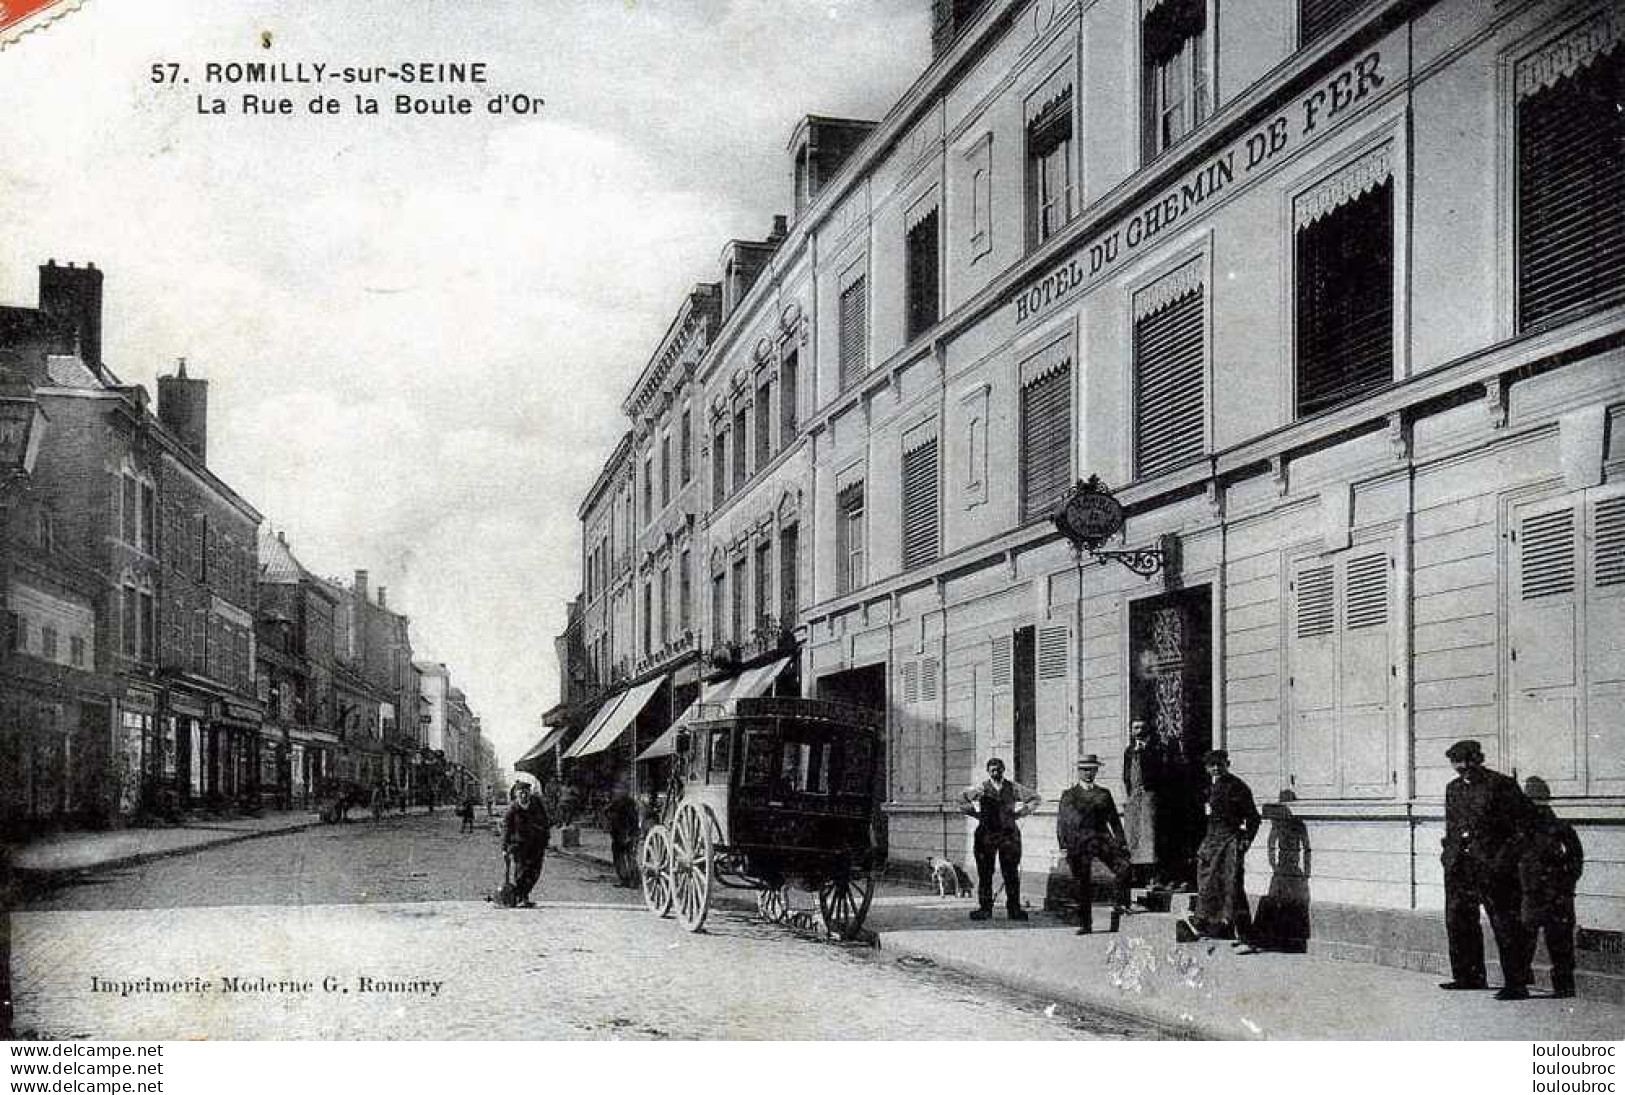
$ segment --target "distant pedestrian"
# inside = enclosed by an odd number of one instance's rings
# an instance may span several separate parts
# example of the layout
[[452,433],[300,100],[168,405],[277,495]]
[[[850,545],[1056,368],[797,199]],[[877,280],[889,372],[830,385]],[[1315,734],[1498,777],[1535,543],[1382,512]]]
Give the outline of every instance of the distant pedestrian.
[[372,816],[375,822],[381,820],[384,813],[386,802],[386,793],[381,781],[373,784],[370,794],[370,804]]
[[1079,913],[1078,934],[1089,934],[1092,930],[1092,862],[1097,858],[1110,870],[1116,880],[1118,895],[1115,910],[1119,916],[1128,910],[1131,868],[1123,826],[1112,793],[1095,782],[1102,763],[1095,754],[1084,754],[1077,762],[1077,782],[1062,793],[1057,816],[1057,836],[1076,884]]
[[535,907],[529,896],[540,877],[550,836],[551,823],[547,812],[540,799],[532,794],[529,783],[520,783],[517,788],[515,800],[505,815],[503,825],[504,853],[512,857],[515,873],[513,880],[515,904],[520,907]]
[[1228,937],[1251,953],[1249,940],[1250,914],[1244,883],[1245,857],[1260,827],[1261,819],[1248,784],[1229,772],[1229,759],[1226,750],[1209,750],[1202,759],[1210,781],[1206,803],[1207,831],[1197,853],[1198,888],[1197,909],[1189,926],[1198,937]]
[[1583,847],[1572,825],[1557,817],[1549,803],[1551,791],[1543,779],[1532,776],[1525,780],[1524,791],[1533,808],[1531,822],[1521,841],[1518,863],[1520,891],[1520,918],[1532,957],[1540,933],[1544,933],[1548,955],[1552,965],[1552,996],[1562,999],[1575,996],[1575,889],[1584,867]]
[[461,820],[460,831],[465,834],[474,832],[475,800],[471,792],[458,807],[458,814]]
[[407,813],[410,794],[405,786],[397,787],[396,802],[399,813],[404,816]]
[[1446,785],[1442,861],[1445,891],[1445,914],[1452,979],[1439,985],[1445,990],[1475,990],[1487,987],[1479,911],[1482,906],[1488,913],[1505,981],[1496,1000],[1526,1000],[1531,960],[1528,933],[1520,922],[1517,837],[1535,827],[1533,807],[1514,779],[1486,767],[1480,742],[1469,739],[1456,742],[1445,753],[1457,776]]
[[638,879],[636,845],[640,827],[638,805],[624,780],[616,780],[610,801],[605,808],[605,819],[612,841],[612,857],[619,886],[634,887]]
[[1008,919],[1026,921],[1029,916],[1021,906],[1019,867],[1023,848],[1018,820],[1032,813],[1042,802],[1041,797],[1018,783],[1004,779],[1005,765],[1001,758],[993,757],[986,764],[987,779],[978,785],[966,788],[961,794],[961,811],[978,821],[973,840],[973,853],[978,872],[978,908],[970,913],[971,920],[991,919],[993,900],[993,878],[996,864],[1003,879]]

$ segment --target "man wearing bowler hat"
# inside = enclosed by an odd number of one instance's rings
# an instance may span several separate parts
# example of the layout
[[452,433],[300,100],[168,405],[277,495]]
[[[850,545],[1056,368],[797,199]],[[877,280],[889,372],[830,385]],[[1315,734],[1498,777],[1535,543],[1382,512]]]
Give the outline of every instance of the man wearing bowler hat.
[[1078,935],[1092,932],[1092,861],[1098,859],[1112,872],[1117,884],[1117,914],[1127,912],[1131,869],[1122,822],[1111,792],[1095,783],[1101,764],[1097,754],[1084,754],[1077,760],[1077,782],[1061,794],[1057,819],[1057,836],[1076,884],[1079,913]]
[[1445,787],[1445,832],[1442,843],[1446,927],[1452,979],[1439,985],[1445,990],[1475,990],[1487,987],[1479,909],[1487,910],[1505,982],[1495,997],[1499,1000],[1527,999],[1532,951],[1530,936],[1521,923],[1517,857],[1520,836],[1534,828],[1537,819],[1532,805],[1514,779],[1486,767],[1480,742],[1469,739],[1456,742],[1444,754],[1457,774]]
[[965,789],[961,797],[961,812],[978,820],[974,836],[973,853],[978,872],[978,908],[969,915],[972,920],[990,920],[993,900],[993,876],[996,862],[1004,882],[1008,918],[1017,921],[1028,920],[1028,915],[1021,906],[1019,869],[1022,847],[1018,820],[1033,812],[1043,802],[1040,796],[1017,783],[1004,778],[1005,762],[994,756],[986,764],[987,779],[980,784]]

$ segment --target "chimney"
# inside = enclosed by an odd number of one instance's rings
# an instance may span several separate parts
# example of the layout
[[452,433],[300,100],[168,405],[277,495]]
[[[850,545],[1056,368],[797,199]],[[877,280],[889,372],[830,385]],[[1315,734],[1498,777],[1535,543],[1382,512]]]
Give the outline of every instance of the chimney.
[[207,419],[207,380],[188,378],[184,356],[178,359],[176,374],[158,377],[158,417],[161,423],[179,442],[202,462],[206,463]]
[[71,263],[65,267],[57,265],[53,258],[39,268],[39,310],[67,324],[76,336],[80,357],[97,372],[101,372],[101,322],[103,274],[91,263],[82,269]]
[[377,591],[377,602],[379,607],[383,608],[387,607],[386,587],[380,586]]
[[354,571],[353,589],[359,598],[365,601],[368,597],[368,591],[369,575],[366,569],[358,569]]
[[772,229],[767,238],[767,242],[774,243],[782,241],[787,235],[787,216],[782,214],[773,216]]
[[974,21],[984,4],[984,0],[931,0],[933,29],[932,34],[932,56],[934,60],[947,52],[964,28]]

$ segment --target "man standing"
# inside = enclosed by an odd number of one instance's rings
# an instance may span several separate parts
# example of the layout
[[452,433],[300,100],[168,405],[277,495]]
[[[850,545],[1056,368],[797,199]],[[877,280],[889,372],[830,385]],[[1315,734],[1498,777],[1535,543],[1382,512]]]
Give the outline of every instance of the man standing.
[[1123,756],[1123,784],[1127,800],[1125,804],[1125,833],[1130,866],[1155,888],[1166,888],[1163,866],[1166,857],[1158,854],[1159,844],[1167,844],[1167,834],[1158,823],[1158,813],[1162,806],[1159,800],[1162,775],[1161,752],[1149,726],[1142,720],[1136,719],[1130,723],[1130,739]]
[[616,780],[611,799],[605,809],[605,820],[612,840],[612,859],[620,887],[634,887],[638,884],[637,841],[640,826],[638,804],[631,795],[626,780]]
[[529,782],[521,782],[517,788],[517,797],[506,813],[503,824],[504,851],[513,857],[515,872],[513,883],[517,907],[534,908],[535,904],[529,897],[541,874],[546,850],[550,839],[550,819],[539,798],[533,796]]
[[1262,822],[1249,786],[1230,772],[1226,750],[1209,750],[1202,759],[1210,781],[1206,803],[1207,829],[1197,854],[1197,909],[1192,927],[1197,935],[1212,937],[1230,936],[1250,954],[1253,950],[1244,938],[1250,927],[1250,915],[1244,885],[1244,858]]
[[1449,991],[1487,988],[1479,910],[1482,905],[1488,913],[1505,983],[1496,1000],[1527,999],[1532,948],[1519,918],[1520,897],[1517,873],[1517,836],[1532,829],[1536,818],[1530,803],[1513,778],[1484,767],[1484,756],[1478,740],[1461,740],[1452,745],[1445,754],[1457,776],[1446,787],[1442,860],[1445,891],[1445,915],[1452,980],[1439,985]]
[[978,821],[973,843],[973,852],[978,872],[979,907],[969,915],[972,920],[990,920],[993,901],[993,874],[996,861],[1004,883],[1008,919],[1025,922],[1029,915],[1021,908],[1019,871],[1022,849],[1018,820],[1033,812],[1042,801],[1041,797],[1017,783],[1004,780],[1005,763],[996,756],[986,763],[988,778],[979,785],[967,788],[962,792],[961,811]]
[[1109,790],[1095,783],[1101,763],[1096,754],[1085,754],[1077,762],[1078,781],[1061,795],[1057,820],[1057,835],[1077,887],[1080,925],[1076,934],[1089,934],[1092,930],[1092,861],[1099,858],[1114,875],[1118,889],[1116,911],[1120,915],[1128,910],[1131,866],[1126,850],[1124,831],[1114,799]]

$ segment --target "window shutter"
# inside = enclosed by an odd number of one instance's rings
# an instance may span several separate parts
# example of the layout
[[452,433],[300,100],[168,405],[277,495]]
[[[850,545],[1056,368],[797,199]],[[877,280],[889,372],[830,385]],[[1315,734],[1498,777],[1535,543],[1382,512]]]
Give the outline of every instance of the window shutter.
[[1388,621],[1388,564],[1386,555],[1378,554],[1351,559],[1347,566],[1347,592],[1346,627],[1352,630],[1385,625]]
[[905,705],[911,705],[917,703],[919,699],[919,667],[917,661],[908,661],[901,664],[902,696]]
[[1594,559],[1593,565],[1594,585],[1604,587],[1625,584],[1625,496],[1618,496],[1597,503],[1595,510],[1593,543]]
[[1302,797],[1332,797],[1338,793],[1336,741],[1337,731],[1337,701],[1336,568],[1329,563],[1299,567],[1292,584],[1294,629],[1288,652],[1290,720],[1290,770],[1293,790]]
[[866,371],[867,314],[866,277],[860,276],[841,292],[839,300],[839,354],[840,384],[843,389],[856,382]]
[[1010,689],[1013,685],[1013,640],[1011,636],[1002,636],[992,640],[991,649],[991,688],[996,689]]
[[922,702],[932,703],[938,699],[938,679],[940,672],[939,660],[934,657],[925,657],[920,663],[920,698]]
[[1297,580],[1296,625],[1298,638],[1307,638],[1330,634],[1334,628],[1335,594],[1333,566],[1309,567],[1300,572]]
[[1585,602],[1587,647],[1584,667],[1586,687],[1588,793],[1596,795],[1625,795],[1625,725],[1616,715],[1625,705],[1625,646],[1619,639],[1625,632],[1625,494],[1597,497],[1592,506],[1591,586]]
[[1298,202],[1296,241],[1296,303],[1297,407],[1299,416],[1317,413],[1391,383],[1393,374],[1393,185],[1385,154],[1373,154],[1344,170]]
[[903,545],[903,567],[908,570],[926,564],[938,558],[940,544],[938,469],[938,439],[934,436],[904,454],[902,463]]
[[911,341],[938,321],[939,303],[938,211],[932,207],[929,212],[910,225],[906,234],[907,325],[906,338]]
[[1070,484],[1071,452],[1070,359],[1064,357],[1059,366],[1026,383],[1021,394],[1020,511],[1024,523],[1044,516]]
[[1201,459],[1205,446],[1205,405],[1203,289],[1199,282],[1193,290],[1138,319],[1135,326],[1135,436],[1137,477],[1148,477]]
[[[1580,67],[1547,82],[1550,70],[1538,56],[1520,67],[1518,115],[1518,322],[1523,329],[1565,317],[1578,310],[1616,303],[1625,297],[1625,173],[1619,169],[1625,150],[1625,48],[1617,38],[1601,51],[1580,62]],[[1565,52],[1570,59],[1589,41]]]
[[1522,524],[1522,550],[1520,554],[1521,599],[1527,600],[1572,593],[1574,586],[1574,517],[1572,509],[1567,508],[1529,517]]
[[1039,680],[1063,680],[1067,677],[1068,659],[1068,629],[1064,627],[1047,627],[1039,629],[1037,640],[1037,667]]

